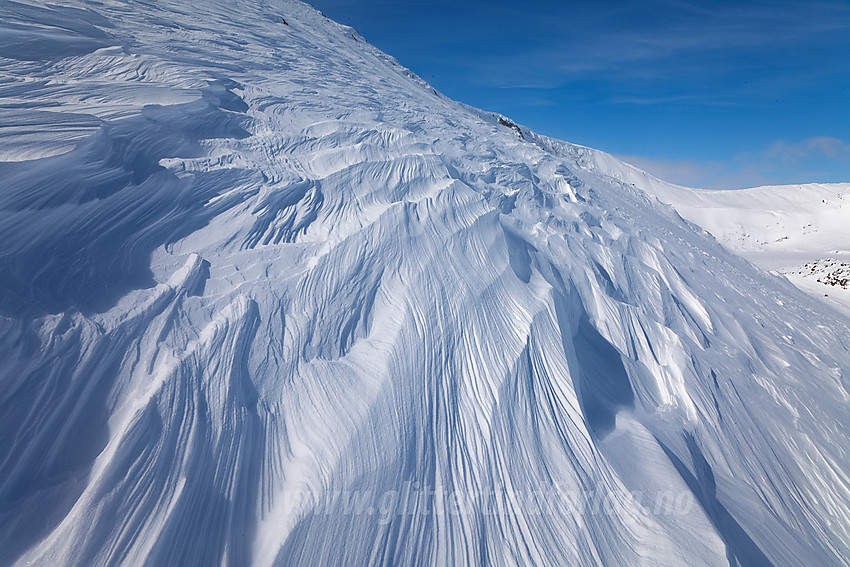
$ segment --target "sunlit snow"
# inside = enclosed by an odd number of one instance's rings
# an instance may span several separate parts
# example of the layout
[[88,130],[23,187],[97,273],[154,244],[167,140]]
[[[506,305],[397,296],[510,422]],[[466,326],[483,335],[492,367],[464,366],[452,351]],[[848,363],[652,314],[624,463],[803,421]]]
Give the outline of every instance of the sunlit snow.
[[[723,247],[735,247],[706,220],[707,233],[664,203],[653,179],[601,152],[538,136],[508,119],[450,101],[356,33],[295,0],[233,3],[220,0],[67,2],[0,2],[0,563],[12,565],[789,565],[832,566],[850,559],[850,489],[847,428],[850,333],[847,316]],[[748,217],[764,205],[755,198],[734,208]],[[776,236],[803,230],[797,217]]]

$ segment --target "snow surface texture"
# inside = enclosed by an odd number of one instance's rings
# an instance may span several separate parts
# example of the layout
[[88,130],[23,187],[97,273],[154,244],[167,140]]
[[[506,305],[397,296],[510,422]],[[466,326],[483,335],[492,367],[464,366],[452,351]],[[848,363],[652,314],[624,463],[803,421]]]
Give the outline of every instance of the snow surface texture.
[[847,425],[850,362],[848,320],[776,275],[762,272],[613,171],[632,171],[600,152],[537,136],[509,120],[451,102],[357,35],[298,2],[159,2],[21,3],[0,0],[0,355],[0,563],[27,565],[690,565],[843,565],[850,556],[850,492]]
[[717,191],[686,188],[647,178],[647,174],[637,170],[631,171],[619,163],[613,163],[611,174],[621,179],[631,179],[657,196],[663,201],[672,204],[681,215],[704,228],[719,239],[724,246],[766,270],[781,272],[800,288],[826,301],[850,315],[850,208],[850,183],[771,186],[742,190]]

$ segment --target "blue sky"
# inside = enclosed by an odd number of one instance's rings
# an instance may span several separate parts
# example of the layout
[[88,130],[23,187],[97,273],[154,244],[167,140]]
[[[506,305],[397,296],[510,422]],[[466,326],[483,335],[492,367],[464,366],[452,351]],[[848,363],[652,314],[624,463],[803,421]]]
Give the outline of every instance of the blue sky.
[[666,179],[691,186],[733,188],[765,184],[850,181],[850,0],[699,2],[668,0],[578,2],[543,0],[533,3],[461,0],[447,1],[315,0],[310,3],[335,20],[353,26],[374,45],[393,56],[451,98],[508,116],[543,134],[608,151]]

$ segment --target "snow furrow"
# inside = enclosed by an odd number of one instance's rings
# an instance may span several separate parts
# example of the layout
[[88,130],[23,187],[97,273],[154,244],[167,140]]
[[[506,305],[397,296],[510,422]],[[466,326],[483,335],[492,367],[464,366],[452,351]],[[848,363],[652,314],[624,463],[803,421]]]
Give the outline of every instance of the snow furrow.
[[[0,355],[0,563],[12,565],[284,565],[443,564],[546,565],[841,565],[850,557],[850,487],[846,425],[850,355],[847,319],[774,275],[762,272],[651,196],[670,187],[600,152],[539,136],[505,118],[452,102],[355,33],[294,0],[233,6],[217,1],[88,4],[0,1],[9,17],[0,23]],[[749,196],[731,204],[762,206],[761,196]]]

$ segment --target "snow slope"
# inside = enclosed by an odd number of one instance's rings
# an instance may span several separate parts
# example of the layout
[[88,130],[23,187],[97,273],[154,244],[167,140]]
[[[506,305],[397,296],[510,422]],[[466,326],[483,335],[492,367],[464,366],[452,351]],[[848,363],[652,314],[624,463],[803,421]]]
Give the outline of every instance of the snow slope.
[[611,176],[644,188],[664,202],[673,205],[683,217],[709,231],[728,249],[746,258],[765,270],[780,272],[800,288],[845,313],[850,315],[850,221],[850,183],[767,186],[741,190],[707,190],[687,188],[664,182],[599,152],[597,161]]
[[12,565],[465,565],[844,565],[850,556],[850,490],[847,428],[850,321],[777,276],[757,270],[624,177],[635,172],[602,153],[538,136],[508,120],[451,102],[351,30],[292,0],[234,4],[216,0],[22,3],[0,0],[0,351],[0,563]]
[[850,183],[762,187],[738,191],[711,191],[675,188],[660,199],[669,201],[686,218],[704,227],[719,239],[723,245],[750,260],[764,269],[779,271],[801,288],[819,297],[828,297],[827,301],[850,314],[850,291],[847,281],[850,271]]

